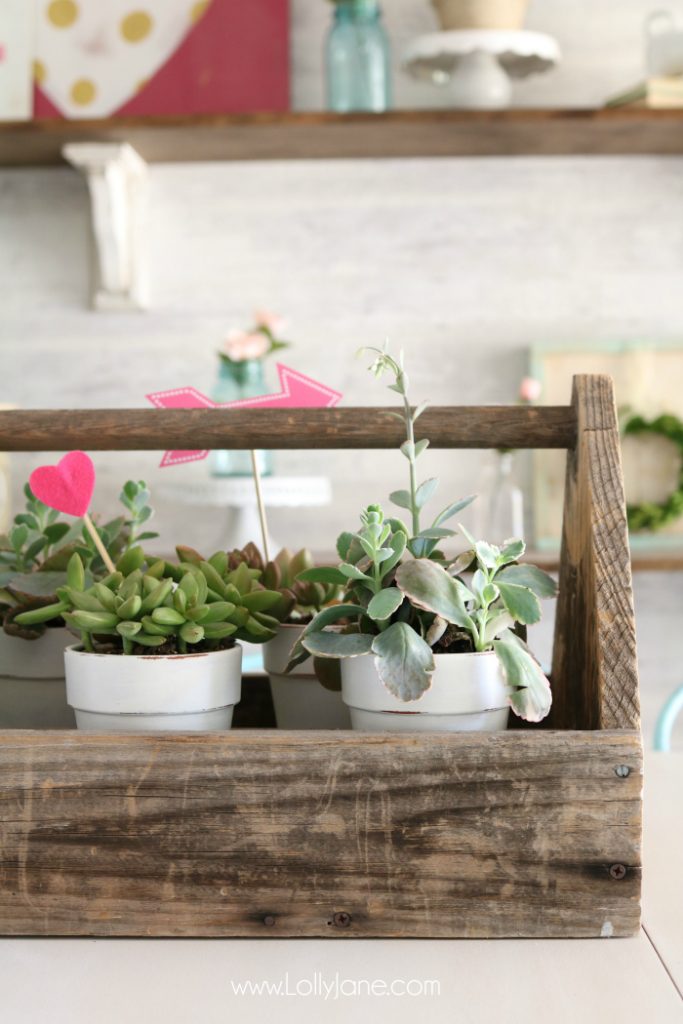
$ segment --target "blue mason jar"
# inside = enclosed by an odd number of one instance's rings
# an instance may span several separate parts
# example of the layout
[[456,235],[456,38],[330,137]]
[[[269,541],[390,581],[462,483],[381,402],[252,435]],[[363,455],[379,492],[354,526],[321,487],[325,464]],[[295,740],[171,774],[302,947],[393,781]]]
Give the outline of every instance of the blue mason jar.
[[[261,396],[268,392],[265,380],[263,360],[251,359],[240,361],[229,361],[221,358],[218,378],[211,396],[213,400],[222,403]],[[249,451],[216,450],[211,453],[211,471],[214,476],[252,476],[251,456]],[[256,457],[259,473],[263,476],[273,474],[273,456],[271,451],[256,451]]]
[[334,22],[327,38],[326,53],[328,108],[341,113],[356,111],[379,112],[388,110],[391,105],[391,59],[389,39],[382,22],[378,0],[334,0],[335,12]]

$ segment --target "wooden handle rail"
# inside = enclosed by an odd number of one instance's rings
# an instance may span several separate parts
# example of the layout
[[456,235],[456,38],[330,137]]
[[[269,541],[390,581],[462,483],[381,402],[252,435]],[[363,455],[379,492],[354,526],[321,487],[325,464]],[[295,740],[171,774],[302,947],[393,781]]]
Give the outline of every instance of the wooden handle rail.
[[[396,409],[347,407],[336,409],[209,409],[175,410],[142,409],[70,410],[17,410],[0,412],[0,451],[62,451],[81,447],[88,450],[243,449],[358,449],[397,448],[405,437],[402,425],[387,413]],[[576,411],[570,406],[514,407],[448,407],[428,408],[419,419],[419,436],[429,437],[432,448],[574,448],[576,437]]]

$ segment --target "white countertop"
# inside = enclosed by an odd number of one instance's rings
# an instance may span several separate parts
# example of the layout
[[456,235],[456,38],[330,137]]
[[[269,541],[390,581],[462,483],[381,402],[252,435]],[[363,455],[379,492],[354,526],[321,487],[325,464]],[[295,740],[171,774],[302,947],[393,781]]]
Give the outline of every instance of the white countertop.
[[[138,1024],[158,1021],[168,1024],[249,1024],[274,1019],[279,1024],[330,1021],[448,1024],[598,1024],[682,1024],[683,1013],[683,754],[649,754],[646,761],[643,929],[634,939],[550,940],[224,940],[0,939],[0,1022],[6,1024]],[[293,994],[238,995],[232,987],[244,982],[281,984]],[[376,979],[379,988],[396,981],[398,994],[367,995],[368,985]],[[431,980],[441,989],[439,994],[402,994],[404,986],[414,991]],[[330,988],[338,980],[344,992],[365,987],[364,993],[334,996]],[[312,988],[322,993],[325,984],[331,994],[306,994]]]

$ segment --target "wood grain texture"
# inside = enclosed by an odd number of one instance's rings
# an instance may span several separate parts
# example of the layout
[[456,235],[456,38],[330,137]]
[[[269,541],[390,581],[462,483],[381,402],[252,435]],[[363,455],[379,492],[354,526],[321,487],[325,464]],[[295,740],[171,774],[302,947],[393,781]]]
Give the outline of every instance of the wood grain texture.
[[[523,732],[491,734],[235,733],[211,734],[152,734],[24,733],[0,732],[0,933],[7,935],[448,937],[632,935],[639,925],[642,764],[638,732]],[[628,765],[628,776],[617,776],[617,765]]]
[[54,165],[63,163],[62,146],[68,142],[91,141],[128,142],[149,162],[294,159],[436,157],[476,155],[653,154],[683,154],[683,113],[679,110],[645,110],[626,108],[611,110],[518,110],[490,111],[410,110],[378,114],[335,114],[324,112],[239,115],[211,115],[101,120],[10,122],[0,124],[0,166]]
[[598,375],[575,376],[572,401],[577,415],[578,434],[576,447],[568,452],[559,587],[553,656],[554,701],[552,719],[554,727],[591,729],[640,728],[637,662],[631,570],[617,419],[611,378]]
[[[0,451],[62,451],[77,448],[90,450],[241,449],[289,449],[398,448],[405,436],[403,426],[387,412],[397,409],[344,407],[337,409],[202,409],[180,410],[141,409],[121,410],[22,410],[0,411]],[[429,408],[420,418],[420,431],[430,438],[431,448],[492,448],[497,446],[520,448],[565,448],[573,446],[576,435],[575,411],[569,406],[508,407],[452,407]]]

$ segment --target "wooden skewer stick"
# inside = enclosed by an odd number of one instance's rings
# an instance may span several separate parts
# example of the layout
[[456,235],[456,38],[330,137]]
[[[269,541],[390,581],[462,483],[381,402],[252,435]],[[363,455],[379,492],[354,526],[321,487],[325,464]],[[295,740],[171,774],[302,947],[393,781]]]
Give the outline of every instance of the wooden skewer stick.
[[263,549],[266,562],[270,561],[267,520],[263,498],[260,477],[255,450],[250,451],[252,465],[252,469],[255,487],[259,516],[262,537]]
[[94,525],[88,513],[85,513],[82,518],[85,525],[105,565],[110,573],[114,573],[116,571],[113,563]]

